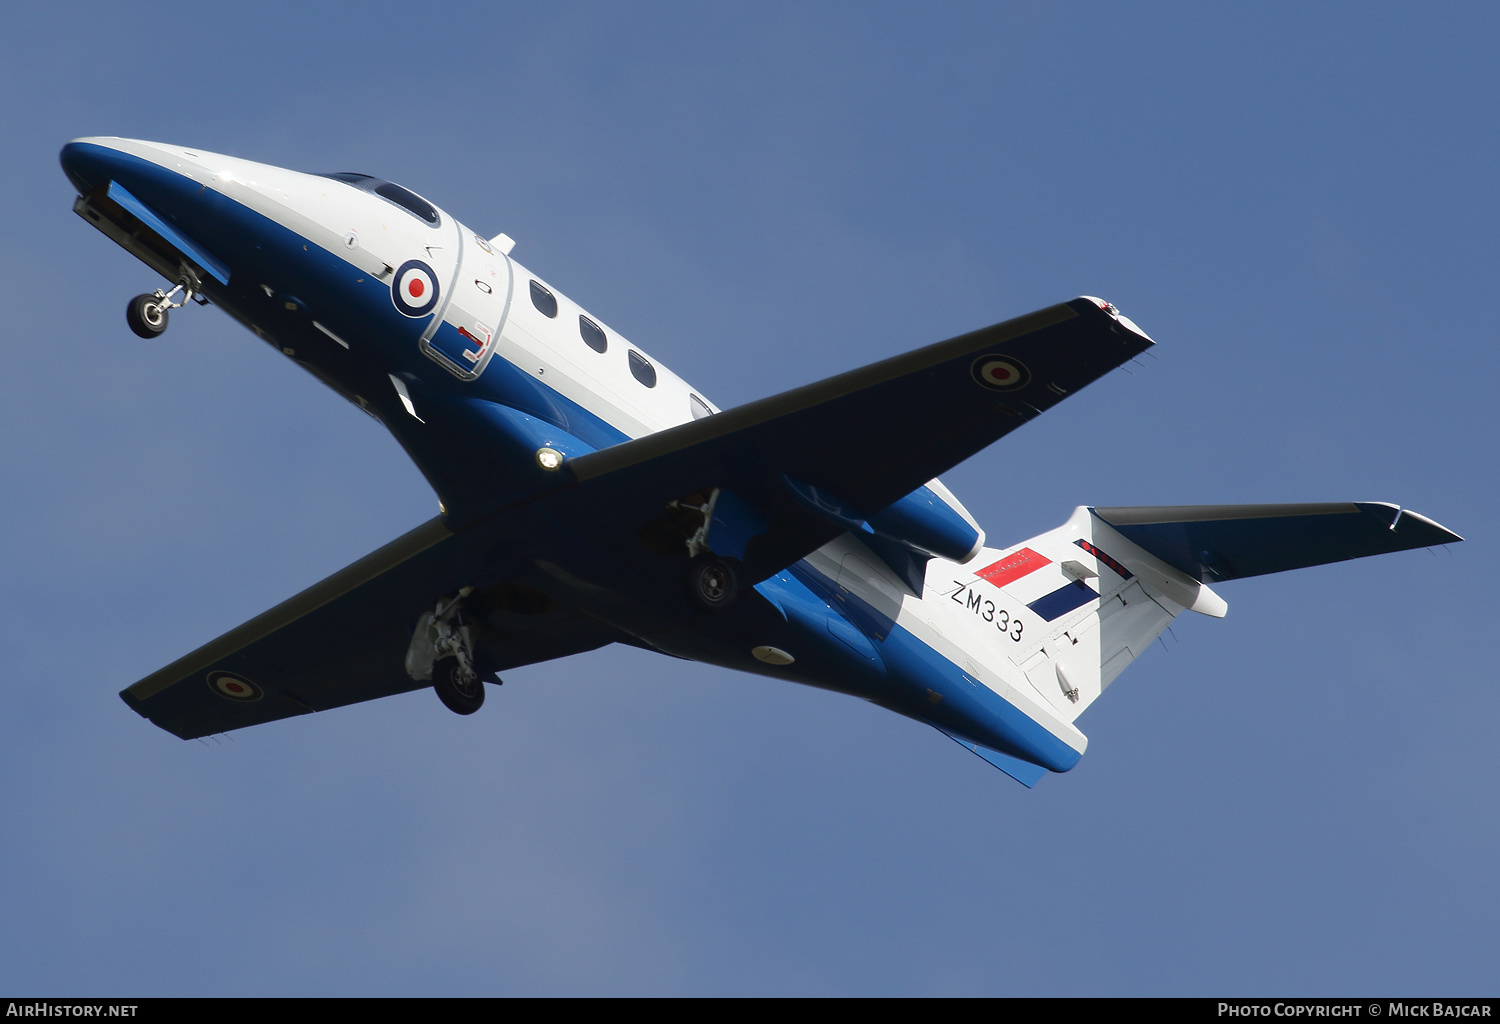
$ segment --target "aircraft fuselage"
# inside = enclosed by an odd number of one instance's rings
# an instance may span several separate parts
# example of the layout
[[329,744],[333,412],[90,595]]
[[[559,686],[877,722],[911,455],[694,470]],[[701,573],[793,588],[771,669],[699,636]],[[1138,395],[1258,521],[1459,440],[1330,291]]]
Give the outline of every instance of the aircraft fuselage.
[[307,174],[220,155],[123,138],[71,142],[61,153],[82,217],[179,287],[132,300],[127,317],[135,333],[154,338],[189,297],[208,300],[387,427],[438,493],[441,516],[121,692],[129,706],[185,739],[432,685],[453,711],[474,712],[495,673],[616,642],[855,695],[937,728],[1025,784],[1075,765],[1088,742],[1072,723],[1182,610],[1223,616],[1226,606],[1207,582],[1460,539],[1426,518],[1387,503],[1079,509],[1060,527],[1007,549],[988,548],[976,522],[935,477],[1151,346],[1151,339],[1109,303],[1086,296],[723,412],[669,370],[510,256],[509,237],[486,238],[404,187],[359,173]]

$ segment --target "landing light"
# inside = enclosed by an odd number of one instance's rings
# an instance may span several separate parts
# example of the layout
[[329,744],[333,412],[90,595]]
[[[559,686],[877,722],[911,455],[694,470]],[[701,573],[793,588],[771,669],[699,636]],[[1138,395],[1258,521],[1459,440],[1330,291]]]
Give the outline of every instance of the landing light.
[[538,465],[545,470],[554,470],[560,467],[564,460],[563,453],[551,447],[543,447],[536,450],[535,457]]

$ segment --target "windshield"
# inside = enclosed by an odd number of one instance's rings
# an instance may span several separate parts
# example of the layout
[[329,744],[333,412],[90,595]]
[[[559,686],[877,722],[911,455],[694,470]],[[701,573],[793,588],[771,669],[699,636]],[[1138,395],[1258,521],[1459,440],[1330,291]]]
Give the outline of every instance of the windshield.
[[425,223],[435,227],[440,223],[440,217],[435,207],[417,194],[397,184],[368,175],[354,172],[333,172],[321,176],[341,181],[376,195],[402,208]]

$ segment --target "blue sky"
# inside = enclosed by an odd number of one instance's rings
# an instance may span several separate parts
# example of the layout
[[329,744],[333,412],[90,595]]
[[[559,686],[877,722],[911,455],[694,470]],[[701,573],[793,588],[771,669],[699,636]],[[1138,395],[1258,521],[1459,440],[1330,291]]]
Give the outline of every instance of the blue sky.
[[[1500,760],[1493,643],[1497,227],[1494,8],[1373,4],[253,5],[63,3],[10,10],[0,56],[7,134],[0,261],[11,287],[0,425],[0,633],[9,661],[0,739],[0,991],[31,994],[1495,994],[1500,944]],[[124,326],[125,301],[159,282],[75,215],[56,152],[71,137],[101,134],[158,139],[300,169],[365,171],[405,183],[479,230],[515,236],[517,257],[726,408],[1083,293],[1110,298],[1160,345],[945,478],[1001,545],[1043,532],[1080,505],[1384,499],[1413,507],[1469,538],[1464,544],[1226,584],[1227,620],[1187,616],[1078,722],[1092,742],[1078,769],[1026,791],[931,730],[851,699],[618,648],[513,672],[476,717],[454,717],[427,691],[250,730],[218,743],[179,742],[127,711],[116,691],[435,514],[435,498],[391,438],[214,308],[185,310],[161,340],[139,341]]]

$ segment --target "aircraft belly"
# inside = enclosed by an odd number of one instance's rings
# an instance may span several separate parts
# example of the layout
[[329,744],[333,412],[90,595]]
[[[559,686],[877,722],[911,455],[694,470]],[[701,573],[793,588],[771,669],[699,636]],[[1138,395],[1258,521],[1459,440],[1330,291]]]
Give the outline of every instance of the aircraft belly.
[[[847,553],[855,545],[847,537],[818,551],[816,558],[825,565],[839,555],[837,576],[814,567],[812,558],[793,568],[790,575],[809,590],[825,598],[826,618],[840,616],[863,633],[874,649],[884,688],[877,701],[889,709],[1056,771],[1066,771],[1076,763],[1087,743],[1081,733],[1060,721],[1034,695],[973,664],[959,667],[965,653],[913,612],[891,604],[895,585],[858,556]],[[908,607],[920,604],[913,597],[902,599]],[[805,618],[809,617],[805,604],[800,607]]]

